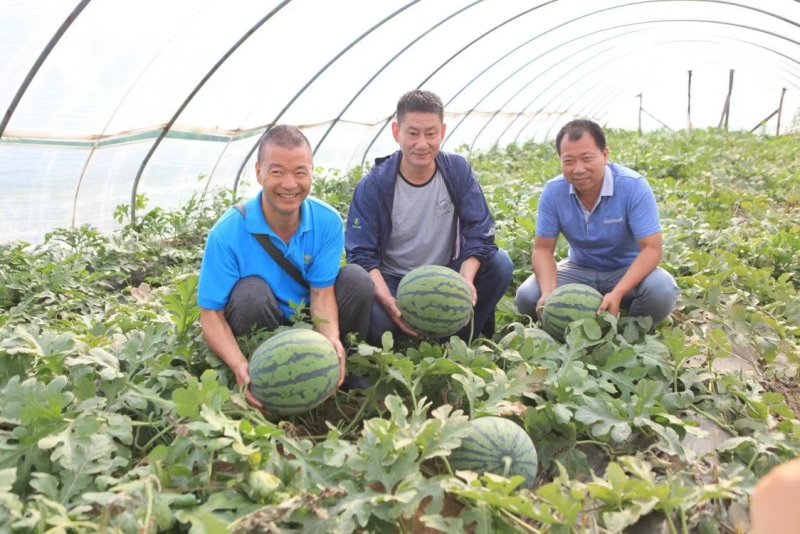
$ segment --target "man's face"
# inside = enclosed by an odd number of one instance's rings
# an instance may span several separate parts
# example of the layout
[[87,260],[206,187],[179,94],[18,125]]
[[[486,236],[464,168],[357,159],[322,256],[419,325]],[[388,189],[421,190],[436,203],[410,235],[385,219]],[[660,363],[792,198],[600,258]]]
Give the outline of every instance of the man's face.
[[569,140],[569,135],[565,135],[561,142],[560,149],[560,158],[563,175],[580,196],[599,194],[602,187],[605,171],[605,167],[608,162],[608,147],[601,151],[590,133],[586,132],[576,141]]
[[446,126],[436,113],[416,112],[408,112],[403,117],[401,122],[393,121],[392,128],[393,136],[398,143],[402,152],[404,161],[408,165],[421,169],[427,169],[433,165],[434,159],[439,152],[445,133]]
[[301,204],[310,193],[313,167],[311,149],[305,145],[289,148],[269,144],[264,147],[261,159],[256,165],[257,179],[263,190],[264,208],[270,212],[284,216],[288,216],[298,212]]

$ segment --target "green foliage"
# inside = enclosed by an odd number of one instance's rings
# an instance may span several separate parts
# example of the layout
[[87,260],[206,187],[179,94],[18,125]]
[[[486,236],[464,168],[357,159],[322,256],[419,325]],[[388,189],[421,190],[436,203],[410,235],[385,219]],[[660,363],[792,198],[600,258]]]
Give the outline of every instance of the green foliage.
[[[37,247],[17,242],[0,247],[0,525],[18,532],[93,531],[134,532],[195,531],[413,532],[426,526],[448,532],[620,532],[643,521],[662,520],[671,532],[743,530],[729,507],[744,504],[758,476],[800,453],[797,380],[800,313],[800,232],[796,223],[800,194],[796,140],[706,131],[647,134],[610,131],[612,159],[646,174],[659,199],[665,238],[664,265],[677,279],[683,295],[672,318],[652,331],[649,321],[606,315],[571,323],[563,347],[524,337],[533,320],[517,315],[510,296],[528,275],[539,194],[545,182],[560,172],[552,144],[497,149],[471,158],[497,221],[497,242],[509,252],[516,266],[512,288],[499,306],[497,339],[465,343],[456,337],[445,343],[394,340],[387,334],[379,348],[354,341],[348,371],[370,378],[373,388],[338,394],[311,412],[279,423],[248,407],[230,372],[204,345],[198,324],[197,275],[207,231],[235,200],[229,191],[193,199],[178,210],[148,209],[146,197],[137,198],[138,223],[129,224],[127,206],[114,212],[121,230],[108,236],[88,227],[53,231]],[[520,487],[520,479],[451,471],[447,459],[466,434],[469,419],[489,414],[514,419],[533,437],[541,465],[533,491]],[[332,170],[315,182],[315,193],[345,214],[361,168],[344,175]],[[259,333],[241,342],[248,355],[269,333]],[[563,239],[556,253],[567,254]]]

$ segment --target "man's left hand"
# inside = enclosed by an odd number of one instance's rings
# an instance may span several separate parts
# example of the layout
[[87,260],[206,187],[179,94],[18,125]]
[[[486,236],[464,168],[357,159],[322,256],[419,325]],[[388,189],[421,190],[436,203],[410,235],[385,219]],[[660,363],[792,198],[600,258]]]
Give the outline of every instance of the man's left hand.
[[472,299],[472,304],[473,308],[476,305],[477,301],[477,291],[472,281],[468,280],[465,277],[465,280],[471,291]]
[[602,302],[597,310],[598,314],[606,311],[619,318],[622,297],[613,292],[613,291],[604,295]]
[[343,382],[345,377],[346,369],[346,353],[344,348],[341,342],[338,337],[329,340],[333,345],[337,353],[339,359],[340,367],[340,377],[337,385],[337,389]]

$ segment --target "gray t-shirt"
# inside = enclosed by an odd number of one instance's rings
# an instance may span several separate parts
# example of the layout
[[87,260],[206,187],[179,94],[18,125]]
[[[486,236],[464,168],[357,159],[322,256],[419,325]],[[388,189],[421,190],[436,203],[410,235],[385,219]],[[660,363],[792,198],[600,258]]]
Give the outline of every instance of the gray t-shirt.
[[391,220],[392,230],[381,269],[382,273],[402,277],[414,268],[425,265],[447,265],[454,255],[457,226],[454,207],[441,174],[437,169],[432,179],[422,185],[414,185],[408,182],[399,174],[396,182]]

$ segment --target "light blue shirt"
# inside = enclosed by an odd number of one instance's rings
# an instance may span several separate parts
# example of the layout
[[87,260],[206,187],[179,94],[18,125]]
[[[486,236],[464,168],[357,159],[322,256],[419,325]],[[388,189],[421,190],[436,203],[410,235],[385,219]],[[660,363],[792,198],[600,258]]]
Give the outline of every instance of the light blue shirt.
[[310,292],[298,283],[275,262],[257,241],[253,234],[266,234],[283,254],[302,274],[311,287],[320,289],[333,286],[337,277],[344,248],[343,222],[337,211],[327,204],[315,198],[307,197],[301,205],[300,227],[287,245],[270,227],[264,218],[260,194],[246,203],[246,218],[233,208],[224,214],[211,230],[208,237],[199,277],[198,301],[200,308],[217,311],[224,310],[234,286],[240,279],[251,276],[259,276],[268,283],[278,302],[285,319],[289,319],[295,314],[289,303],[308,305]]
[[569,243],[569,260],[580,266],[601,271],[609,271],[630,266],[641,251],[638,241],[661,231],[655,197],[647,181],[635,171],[616,164],[608,164],[599,201],[588,215],[570,183],[561,175],[549,181],[545,186],[540,198],[536,234],[540,238],[556,238],[562,233]]

